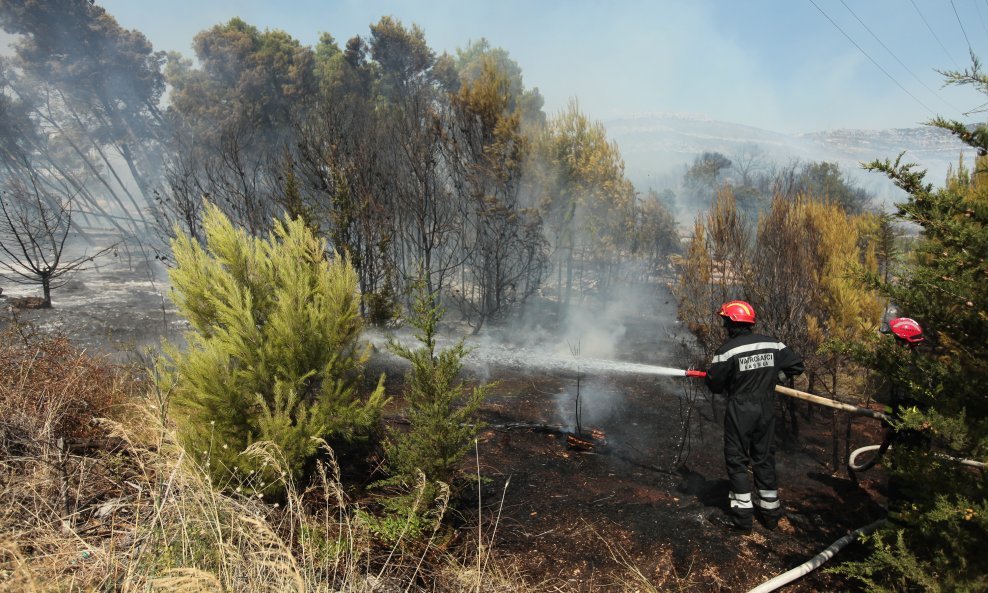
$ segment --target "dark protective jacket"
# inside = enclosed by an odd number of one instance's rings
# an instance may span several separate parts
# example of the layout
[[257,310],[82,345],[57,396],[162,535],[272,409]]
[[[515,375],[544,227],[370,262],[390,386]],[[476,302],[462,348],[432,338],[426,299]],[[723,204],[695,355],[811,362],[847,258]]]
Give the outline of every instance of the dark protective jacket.
[[763,335],[749,332],[742,332],[729,340],[718,349],[707,372],[706,384],[713,393],[726,393],[729,399],[748,400],[758,400],[771,397],[778,382],[778,374],[781,370],[787,376],[797,376],[805,370],[800,356],[777,339]]

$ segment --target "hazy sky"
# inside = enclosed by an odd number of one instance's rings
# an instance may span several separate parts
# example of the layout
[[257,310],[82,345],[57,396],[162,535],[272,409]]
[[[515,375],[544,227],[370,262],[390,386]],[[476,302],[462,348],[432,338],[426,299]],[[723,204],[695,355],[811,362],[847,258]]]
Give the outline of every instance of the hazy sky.
[[191,56],[191,40],[197,32],[237,16],[262,29],[281,29],[310,46],[326,31],[342,45],[353,35],[368,36],[369,25],[385,15],[422,27],[433,50],[453,52],[482,37],[505,49],[521,66],[526,86],[541,89],[549,115],[556,113],[575,97],[585,113],[602,121],[644,113],[687,113],[784,132],[808,132],[831,128],[913,127],[938,114],[967,121],[984,121],[986,114],[961,115],[984,104],[987,97],[970,89],[942,88],[942,77],[934,70],[969,68],[968,41],[976,54],[988,61],[988,0],[683,0],[679,1],[505,0],[494,1],[404,0],[97,0],[122,26],[143,31],[157,49],[176,50]]

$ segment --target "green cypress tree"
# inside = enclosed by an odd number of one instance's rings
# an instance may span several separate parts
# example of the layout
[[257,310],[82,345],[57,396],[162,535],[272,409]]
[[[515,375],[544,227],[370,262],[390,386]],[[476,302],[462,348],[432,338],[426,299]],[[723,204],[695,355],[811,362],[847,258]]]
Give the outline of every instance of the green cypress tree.
[[[162,376],[172,392],[170,408],[177,422],[180,440],[190,454],[210,467],[212,476],[223,486],[276,491],[279,477],[299,478],[307,462],[314,456],[322,438],[335,444],[371,436],[378,426],[380,411],[384,404],[383,375],[370,395],[361,393],[361,373],[368,353],[358,342],[362,329],[356,274],[351,265],[339,256],[327,261],[325,243],[314,236],[301,219],[276,221],[272,233],[265,239],[253,237],[234,226],[217,207],[207,203],[204,217],[205,247],[180,232],[172,244],[176,265],[170,272],[174,301],[191,326],[184,351],[168,344]],[[284,459],[278,472],[241,452],[257,441],[269,441],[278,446]]]
[[[988,537],[988,482],[984,471],[960,464],[957,459],[988,461],[988,288],[988,159],[979,156],[971,173],[962,166],[941,189],[924,182],[925,172],[913,171],[913,164],[903,164],[900,157],[895,161],[874,161],[867,168],[882,172],[908,193],[907,201],[899,205],[899,216],[923,229],[908,270],[890,282],[874,279],[901,311],[921,323],[930,345],[914,355],[885,341],[873,350],[872,361],[875,370],[908,389],[919,404],[906,410],[897,426],[901,430],[919,431],[930,439],[931,447],[892,446],[888,470],[893,478],[909,486],[908,505],[871,540],[873,554],[864,561],[844,565],[840,570],[861,580],[873,591],[988,591],[988,555],[983,550]],[[983,125],[971,130],[959,123],[938,119],[929,123],[952,131],[983,155],[988,153],[988,129]],[[988,94],[988,80],[975,60],[972,71],[947,74],[949,83],[973,84]]]

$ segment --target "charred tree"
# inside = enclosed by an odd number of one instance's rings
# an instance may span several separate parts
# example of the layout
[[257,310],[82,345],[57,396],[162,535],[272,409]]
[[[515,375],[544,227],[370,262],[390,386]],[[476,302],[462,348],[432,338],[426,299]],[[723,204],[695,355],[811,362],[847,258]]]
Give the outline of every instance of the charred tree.
[[44,191],[32,176],[29,185],[15,179],[0,195],[0,210],[2,214],[0,221],[0,269],[4,278],[13,282],[27,284],[40,284],[43,292],[43,308],[51,308],[51,291],[63,285],[71,274],[80,270],[100,256],[112,250],[116,245],[105,246],[92,254],[70,257],[66,257],[66,244],[72,232],[72,215],[71,200]]

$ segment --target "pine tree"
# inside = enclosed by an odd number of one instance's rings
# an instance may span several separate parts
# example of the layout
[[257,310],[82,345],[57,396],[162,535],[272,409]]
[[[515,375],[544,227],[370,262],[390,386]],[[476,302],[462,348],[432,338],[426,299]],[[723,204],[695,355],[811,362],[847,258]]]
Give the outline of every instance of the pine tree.
[[416,292],[410,322],[416,330],[415,336],[422,346],[413,349],[392,339],[388,344],[392,352],[411,363],[411,368],[406,377],[405,397],[408,403],[407,416],[411,429],[406,432],[392,431],[387,446],[389,468],[397,480],[407,487],[415,483],[417,474],[420,470],[429,481],[445,483],[454,486],[459,473],[458,466],[480,429],[476,414],[491,386],[483,384],[468,390],[459,376],[468,350],[462,340],[447,348],[438,349],[437,340],[438,325],[444,313],[443,306],[436,304],[436,295],[428,293],[421,281]]
[[[960,464],[957,459],[988,461],[988,305],[988,231],[988,159],[979,156],[971,173],[962,166],[937,190],[913,164],[903,164],[900,157],[894,161],[875,161],[867,167],[884,173],[909,196],[899,207],[898,216],[922,229],[909,270],[888,282],[873,278],[904,315],[916,319],[923,326],[929,346],[912,356],[886,341],[873,349],[873,368],[908,388],[919,405],[906,410],[897,428],[918,431],[930,439],[931,449],[892,446],[889,473],[910,486],[908,506],[872,540],[873,554],[866,560],[841,568],[877,591],[988,591],[988,558],[983,549],[988,537],[988,482],[983,471]],[[981,125],[973,130],[957,122],[936,119],[931,124],[951,131],[982,154],[988,153],[988,127]],[[975,59],[972,70],[947,74],[949,82],[974,85],[988,93],[988,80]]]
[[325,243],[315,238],[302,219],[276,221],[270,237],[261,240],[238,229],[214,205],[206,204],[204,220],[205,247],[180,232],[172,244],[176,265],[170,272],[176,306],[191,325],[184,351],[169,345],[162,375],[173,393],[170,406],[178,425],[180,440],[190,454],[207,465],[220,485],[265,490],[279,477],[261,462],[241,453],[251,444],[260,441],[274,442],[283,454],[286,477],[298,478],[324,438],[333,444],[369,437],[376,428],[385,399],[383,392],[383,376],[369,396],[361,393],[361,371],[368,354],[357,341],[362,330],[356,274],[347,261],[339,257],[327,261]]

